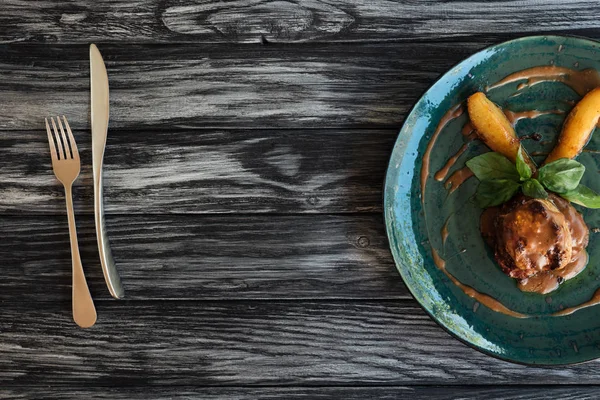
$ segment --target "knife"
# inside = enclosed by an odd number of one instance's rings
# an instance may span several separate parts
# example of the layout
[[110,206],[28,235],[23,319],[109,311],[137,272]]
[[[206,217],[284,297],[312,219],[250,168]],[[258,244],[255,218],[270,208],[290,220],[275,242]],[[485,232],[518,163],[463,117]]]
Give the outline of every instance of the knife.
[[91,95],[91,120],[93,175],[94,193],[94,205],[96,232],[102,269],[110,294],[117,299],[124,297],[124,291],[112,255],[109,242],[106,233],[103,203],[103,195],[102,172],[104,152],[106,143],[109,117],[109,91],[107,71],[102,57],[95,44],[90,44],[90,73]]

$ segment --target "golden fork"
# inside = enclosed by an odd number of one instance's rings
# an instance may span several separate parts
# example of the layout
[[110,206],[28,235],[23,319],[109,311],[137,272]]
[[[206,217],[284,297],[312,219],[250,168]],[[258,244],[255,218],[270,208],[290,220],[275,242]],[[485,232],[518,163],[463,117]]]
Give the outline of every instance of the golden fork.
[[72,308],[74,321],[82,328],[88,328],[95,324],[97,317],[96,310],[85,277],[80,256],[74,215],[72,195],[72,185],[80,173],[80,160],[78,150],[71,130],[65,115],[63,118],[67,133],[66,135],[60,117],[56,116],[60,130],[60,135],[53,117],[51,117],[52,131],[46,117],[45,121],[49,142],[53,169],[56,177],[64,185],[68,217],[72,262]]

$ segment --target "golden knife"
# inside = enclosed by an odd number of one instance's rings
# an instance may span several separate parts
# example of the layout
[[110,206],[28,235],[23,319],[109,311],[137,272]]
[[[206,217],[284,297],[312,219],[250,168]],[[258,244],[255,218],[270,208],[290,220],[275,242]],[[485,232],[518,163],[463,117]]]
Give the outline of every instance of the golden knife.
[[103,272],[110,294],[117,299],[124,297],[124,291],[112,255],[109,242],[106,233],[103,204],[103,193],[102,172],[104,152],[106,143],[109,117],[109,89],[107,71],[102,57],[96,45],[90,44],[90,73],[91,95],[91,120],[94,200],[95,222],[100,259]]

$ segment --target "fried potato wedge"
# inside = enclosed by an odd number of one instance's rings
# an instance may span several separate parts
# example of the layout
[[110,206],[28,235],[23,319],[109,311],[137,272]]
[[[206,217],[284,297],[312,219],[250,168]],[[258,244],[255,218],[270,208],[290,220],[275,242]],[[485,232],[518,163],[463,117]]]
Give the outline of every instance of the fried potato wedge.
[[[517,137],[513,127],[501,109],[488,99],[485,94],[481,92],[477,92],[468,98],[467,103],[468,113],[472,123],[476,130],[479,137],[490,149],[503,155],[512,161],[515,162],[520,145],[520,141]],[[537,169],[536,165],[526,153],[525,160],[533,171]]]
[[543,163],[545,164],[564,158],[572,159],[578,156],[589,141],[594,130],[600,118],[600,88],[596,88],[584,96],[571,111],[565,121],[557,144]]

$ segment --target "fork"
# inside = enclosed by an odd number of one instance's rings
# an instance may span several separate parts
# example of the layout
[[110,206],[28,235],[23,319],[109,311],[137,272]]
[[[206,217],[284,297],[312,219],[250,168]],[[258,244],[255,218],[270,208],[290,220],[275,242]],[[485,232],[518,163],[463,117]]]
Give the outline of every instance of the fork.
[[72,260],[72,309],[74,321],[82,328],[88,328],[95,324],[97,317],[96,310],[85,277],[80,256],[74,215],[72,195],[72,185],[80,173],[80,158],[76,143],[66,117],[63,115],[64,124],[67,132],[66,136],[60,117],[56,116],[60,130],[60,135],[53,117],[50,118],[53,130],[51,130],[47,117],[45,119],[54,173],[56,177],[64,186],[68,219]]

